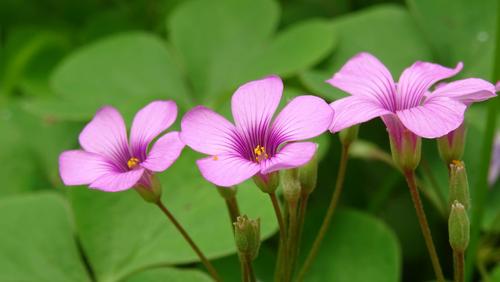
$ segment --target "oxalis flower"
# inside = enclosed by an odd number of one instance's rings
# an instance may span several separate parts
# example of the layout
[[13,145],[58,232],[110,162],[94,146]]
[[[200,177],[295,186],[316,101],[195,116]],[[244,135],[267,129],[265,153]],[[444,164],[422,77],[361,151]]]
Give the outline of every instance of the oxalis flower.
[[130,135],[130,140],[128,141],[125,123],[120,113],[114,107],[106,106],[97,111],[96,115],[85,127],[79,136],[79,142],[83,150],[76,150],[66,151],[61,154],[59,160],[60,175],[65,185],[88,185],[93,188],[109,192],[121,191],[137,186],[151,187],[151,177],[153,173],[166,170],[179,156],[184,146],[179,137],[179,132],[171,132],[164,135],[157,140],[148,152],[148,147],[153,140],[171,125],[175,121],[177,114],[177,107],[174,101],[154,101],[139,111],[134,118]]
[[365,122],[380,116],[387,127],[394,150],[402,151],[414,149],[419,150],[419,137],[430,138],[435,138],[443,136],[460,126],[463,122],[465,109],[470,103],[486,100],[495,96],[495,86],[484,80],[476,78],[470,78],[451,82],[437,88],[433,91],[428,90],[437,82],[455,75],[462,69],[462,63],[458,63],[455,68],[449,68],[436,64],[425,62],[417,62],[403,71],[397,84],[395,83],[389,70],[376,58],[372,55],[367,53],[361,53],[351,58],[327,83],[352,95],[335,101],[330,105],[336,113],[330,128],[333,133],[353,125]]
[[207,108],[202,106],[195,107],[184,116],[181,123],[181,139],[194,150],[211,156],[196,161],[203,176],[209,181],[219,186],[228,187],[238,184],[256,175],[266,181],[267,175],[278,170],[297,167],[304,165],[313,157],[317,148],[317,144],[310,142],[294,142],[317,136],[327,130],[333,116],[333,111],[324,100],[313,96],[299,96],[290,101],[272,122],[273,116],[279,104],[283,89],[283,84],[280,78],[276,76],[271,76],[263,79],[250,82],[239,87],[232,97],[232,113],[235,121],[234,125],[222,116]]

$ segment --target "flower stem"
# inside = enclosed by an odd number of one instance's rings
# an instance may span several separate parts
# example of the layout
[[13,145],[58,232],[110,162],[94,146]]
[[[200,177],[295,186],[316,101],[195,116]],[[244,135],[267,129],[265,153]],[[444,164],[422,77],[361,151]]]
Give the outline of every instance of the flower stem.
[[237,217],[240,216],[239,206],[238,205],[237,200],[235,196],[232,196],[232,197],[225,199],[226,204],[230,218],[231,222],[231,228],[233,231],[234,233],[234,228],[233,223],[237,221]]
[[454,251],[453,250],[454,266],[454,281],[457,282],[464,282],[464,277],[465,279],[464,272],[464,252]]
[[307,257],[298,275],[297,281],[303,281],[306,273],[310,267],[318,251],[322,241],[327,231],[329,226],[341,194],[347,166],[349,148],[349,144],[347,144],[342,146],[341,158],[336,182],[334,191],[324,219],[317,236]]
[[252,262],[251,258],[247,256],[245,256],[244,261],[245,261],[248,277],[250,282],[256,282],[256,277],[253,269]]
[[300,202],[298,218],[298,225],[297,230],[298,228],[297,241],[297,248],[295,256],[296,261],[300,253],[300,249],[302,237],[303,229],[305,222],[305,217],[307,209],[307,205],[309,196],[310,195],[306,194],[301,197]]
[[285,227],[283,218],[280,206],[275,192],[271,192],[273,193],[268,193],[270,197],[275,213],[279,226],[280,237],[279,250],[278,259],[276,265],[275,276],[275,280],[278,280],[281,275],[283,270],[283,266],[286,265],[286,256],[287,252],[286,247],[286,240]]
[[241,281],[244,282],[248,282],[248,275],[247,266],[244,259],[240,255],[240,259],[241,275]]
[[414,205],[419,222],[425,241],[431,260],[437,280],[440,282],[444,282],[445,281],[440,264],[439,260],[433,241],[431,233],[426,217],[416,184],[415,178],[414,171],[406,171],[404,173],[410,192]]
[[288,255],[287,253],[288,262],[286,266],[285,274],[284,279],[286,281],[291,281],[292,276],[294,271],[295,261],[297,251],[298,225],[297,210],[298,202],[290,202],[288,206],[289,210],[288,214],[289,214],[288,222],[287,245]]
[[199,257],[201,261],[207,269],[212,277],[216,281],[222,281],[219,276],[217,272],[213,266],[208,260],[198,247],[191,238],[186,231],[175,218],[173,215],[166,207],[161,201],[157,201],[156,204],[160,209],[168,218],[174,225],[184,238]]

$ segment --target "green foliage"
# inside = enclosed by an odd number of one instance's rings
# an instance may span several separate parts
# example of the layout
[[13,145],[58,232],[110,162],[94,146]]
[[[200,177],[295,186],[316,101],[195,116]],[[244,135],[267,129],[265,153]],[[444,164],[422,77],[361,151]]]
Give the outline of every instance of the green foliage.
[[318,254],[317,261],[311,268],[310,274],[305,277],[306,281],[382,281],[386,282],[393,281],[400,281],[401,263],[401,253],[398,241],[394,233],[384,224],[379,220],[362,212],[350,210],[340,210],[334,219]]
[[132,275],[128,278],[123,281],[128,282],[155,282],[159,281],[180,282],[190,281],[191,282],[209,282],[213,280],[210,277],[202,272],[194,270],[181,270],[173,268],[157,268],[140,272]]
[[70,218],[70,212],[66,202],[59,196],[49,193],[36,193],[31,195],[11,197],[0,201],[0,227],[2,231],[0,237],[0,281],[38,281],[42,282],[63,281],[91,281],[83,264],[74,236],[74,230]]

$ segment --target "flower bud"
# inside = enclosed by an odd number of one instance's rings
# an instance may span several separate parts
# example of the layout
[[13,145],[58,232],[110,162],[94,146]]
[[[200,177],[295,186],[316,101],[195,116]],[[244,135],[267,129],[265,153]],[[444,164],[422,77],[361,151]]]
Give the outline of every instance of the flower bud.
[[296,167],[292,169],[288,169],[283,171],[283,175],[282,184],[284,198],[290,203],[297,203],[300,197],[301,193],[301,188],[299,178],[299,171]]
[[156,203],[161,200],[162,189],[161,184],[158,180],[154,175],[145,175],[134,188],[141,196],[146,202],[155,203]]
[[279,184],[279,171],[277,171],[267,174],[263,174],[259,173],[253,177],[253,179],[255,183],[261,190],[262,191],[269,194],[275,192]]
[[470,233],[469,225],[469,221],[467,213],[463,205],[457,201],[455,201],[452,206],[449,218],[449,226],[448,224],[449,232],[449,241],[451,246],[454,251],[460,252],[464,252],[468,245],[469,241],[469,231]]
[[220,195],[225,199],[230,199],[236,196],[237,190],[236,186],[229,187],[225,187],[217,186],[217,189]]
[[236,245],[238,250],[241,255],[254,259],[258,256],[260,245],[260,219],[254,220],[248,219],[247,215],[238,216],[237,221],[233,223],[234,225],[234,231]]
[[454,160],[458,160],[462,159],[462,157],[464,150],[466,131],[465,123],[462,123],[458,128],[452,131],[446,135],[439,138],[437,140],[439,154],[442,160],[449,164]]
[[449,201],[450,205],[457,201],[463,205],[466,210],[468,210],[470,206],[469,188],[466,170],[463,162],[454,160],[450,165],[449,194]]
[[353,126],[340,131],[339,134],[339,138],[341,142],[344,146],[350,145],[352,142],[356,140],[358,135],[359,129],[359,125],[355,125]]
[[393,160],[397,167],[403,171],[412,171],[416,169],[420,161],[421,155],[421,138],[410,131],[406,129],[403,129],[400,136],[399,140],[393,140],[396,138],[394,136],[390,136],[390,144]]
[[298,169],[300,185],[301,185],[301,192],[303,195],[307,195],[312,193],[316,187],[317,183],[318,166],[317,151],[316,153],[310,161],[305,165],[299,168]]

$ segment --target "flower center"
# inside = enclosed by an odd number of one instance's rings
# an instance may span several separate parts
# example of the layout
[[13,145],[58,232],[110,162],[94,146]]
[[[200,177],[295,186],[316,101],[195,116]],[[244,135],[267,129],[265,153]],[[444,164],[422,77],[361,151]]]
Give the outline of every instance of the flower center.
[[135,157],[132,157],[128,160],[127,165],[129,169],[131,169],[135,168],[139,163],[140,161],[139,159]]
[[258,145],[254,148],[255,162],[256,160],[259,164],[262,160],[268,159],[268,155],[266,152],[265,147]]

